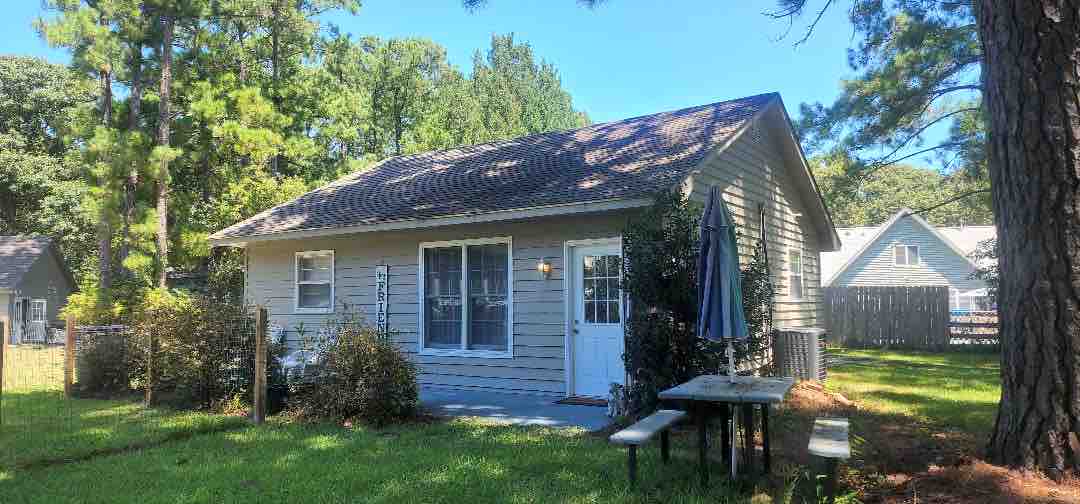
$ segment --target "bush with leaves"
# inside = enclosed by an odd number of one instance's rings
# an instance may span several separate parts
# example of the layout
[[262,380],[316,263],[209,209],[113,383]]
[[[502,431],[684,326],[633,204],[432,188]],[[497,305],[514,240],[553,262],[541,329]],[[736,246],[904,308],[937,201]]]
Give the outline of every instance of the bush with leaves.
[[354,419],[362,420],[374,425],[383,425],[409,418],[415,414],[419,399],[416,367],[391,340],[390,336],[367,324],[358,316],[329,322],[314,347],[316,364],[292,383],[289,398],[290,409],[305,419],[340,421]]
[[[77,352],[79,392],[88,396],[114,395],[152,387],[157,400],[175,407],[213,409],[232,404],[250,404],[253,397],[256,328],[252,307],[235,302],[234,298],[164,289],[143,289],[116,308],[100,309],[105,304],[89,302],[94,293],[89,293],[84,303],[75,307],[79,314],[101,324],[121,324],[125,330],[80,332]],[[270,343],[268,347],[267,372],[269,386],[282,388],[284,383],[280,362],[285,345]],[[282,409],[283,393],[268,408],[272,412]]]
[[132,341],[124,331],[106,331],[88,332],[80,336],[76,356],[76,390],[79,395],[85,397],[113,397],[131,392],[131,373],[137,359],[137,355],[131,345]]
[[[631,218],[623,232],[624,266],[622,288],[630,300],[624,361],[629,377],[628,389],[632,413],[646,413],[656,408],[658,392],[706,373],[716,373],[724,361],[722,345],[697,337],[696,322],[698,312],[697,285],[701,208],[674,192],[657,194],[655,203],[643,212]],[[742,361],[768,347],[774,292],[764,251],[759,245],[756,254],[742,271],[743,307],[751,337],[749,343],[736,345],[736,358]]]

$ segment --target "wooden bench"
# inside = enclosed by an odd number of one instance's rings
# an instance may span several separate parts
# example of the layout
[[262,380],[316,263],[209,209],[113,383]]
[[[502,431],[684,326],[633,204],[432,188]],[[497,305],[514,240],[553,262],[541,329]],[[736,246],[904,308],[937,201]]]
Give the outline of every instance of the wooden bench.
[[837,418],[821,417],[815,419],[813,430],[808,446],[808,450],[810,454],[824,458],[826,462],[826,475],[825,490],[827,502],[831,504],[835,503],[835,498],[837,479],[837,467],[840,460],[847,460],[850,456],[849,425],[847,418]]
[[637,474],[637,447],[646,443],[659,432],[661,436],[661,454],[664,464],[670,461],[670,446],[669,431],[674,424],[687,417],[687,412],[676,410],[660,410],[609,437],[610,442],[628,446],[628,461],[629,481],[631,485],[636,484]]

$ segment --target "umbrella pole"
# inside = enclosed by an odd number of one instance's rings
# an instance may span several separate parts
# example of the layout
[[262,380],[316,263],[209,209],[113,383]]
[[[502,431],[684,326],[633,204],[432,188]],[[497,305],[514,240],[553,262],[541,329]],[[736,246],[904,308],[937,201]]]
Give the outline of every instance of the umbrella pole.
[[728,339],[726,348],[725,352],[728,362],[728,370],[729,378],[730,382],[734,383],[736,374],[735,362],[734,358],[735,352],[733,344],[731,339]]
[[[728,430],[731,436],[730,442],[731,452],[729,455],[731,479],[734,479],[737,474],[737,444],[738,440],[735,408],[733,407],[728,419],[730,423]],[[725,352],[728,362],[728,368],[729,382],[735,383],[736,370],[734,357],[735,353],[733,343],[733,338],[728,338]]]

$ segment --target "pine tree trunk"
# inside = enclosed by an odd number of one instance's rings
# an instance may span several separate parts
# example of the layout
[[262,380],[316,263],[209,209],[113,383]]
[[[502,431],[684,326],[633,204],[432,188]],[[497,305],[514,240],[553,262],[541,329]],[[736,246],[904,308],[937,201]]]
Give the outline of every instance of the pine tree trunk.
[[[276,112],[281,113],[281,109],[282,101],[279,89],[280,69],[280,34],[281,10],[279,1],[275,1],[272,8],[271,34],[272,44],[271,53],[272,87],[271,91],[273,104]],[[276,154],[270,158],[270,173],[276,176],[280,175],[280,154]]]
[[[160,97],[158,123],[157,142],[159,146],[168,147],[170,143],[170,129],[171,117],[170,96],[171,92],[172,48],[174,25],[174,18],[165,14],[162,18],[163,29],[161,51],[161,72],[159,93]],[[157,251],[159,260],[158,281],[158,286],[163,288],[167,286],[168,252],[168,208],[169,186],[169,161],[162,159],[157,179],[157,199],[156,206],[158,223],[156,235]]]
[[1080,458],[1080,296],[1080,0],[985,0],[977,2],[979,31],[985,54],[982,73],[984,102],[988,113],[990,170],[1001,257],[999,301],[1002,344],[1002,395],[989,447],[989,455],[993,462],[1014,467],[1040,469],[1056,480],[1077,469]]
[[[112,283],[112,250],[111,246],[112,232],[109,220],[109,210],[103,201],[99,212],[97,229],[98,237],[99,286],[103,290],[110,290]],[[101,90],[101,100],[102,124],[107,127],[111,126],[113,104],[111,82],[111,71],[103,68],[100,72]],[[102,183],[107,187],[112,184],[109,180]]]
[[[138,168],[137,163],[133,162],[124,187],[123,226],[121,248],[119,255],[122,270],[127,271],[123,264],[130,252],[131,236],[131,225],[135,218],[135,196],[139,180]],[[142,84],[142,42],[135,42],[132,48],[131,75],[131,92],[128,100],[129,104],[128,129],[129,133],[133,133],[139,129],[139,118],[141,114]]]

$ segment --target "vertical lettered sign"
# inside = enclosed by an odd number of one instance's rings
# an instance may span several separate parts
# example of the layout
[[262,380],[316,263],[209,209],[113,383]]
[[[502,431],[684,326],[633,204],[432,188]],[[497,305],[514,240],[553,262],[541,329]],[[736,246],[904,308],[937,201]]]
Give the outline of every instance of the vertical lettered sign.
[[379,330],[384,333],[388,330],[388,265],[377,265],[375,275],[376,297],[376,325]]

